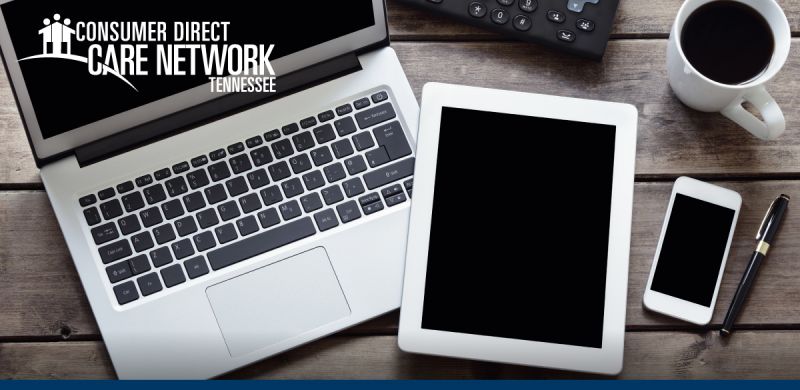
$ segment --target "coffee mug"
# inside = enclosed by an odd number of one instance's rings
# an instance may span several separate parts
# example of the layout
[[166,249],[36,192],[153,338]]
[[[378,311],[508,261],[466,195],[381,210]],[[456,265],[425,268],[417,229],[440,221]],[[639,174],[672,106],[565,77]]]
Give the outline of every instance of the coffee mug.
[[[715,81],[699,72],[688,60],[682,44],[682,34],[688,18],[699,8],[709,3],[721,0],[686,0],[680,9],[672,28],[668,44],[667,59],[669,82],[674,92],[683,103],[696,110],[707,112],[719,112],[760,139],[769,140],[776,138],[785,131],[785,118],[780,108],[765,88],[765,84],[773,78],[783,66],[789,54],[791,35],[788,21],[781,7],[773,0],[723,0],[738,2],[749,6],[763,17],[771,30],[774,42],[772,56],[763,71],[755,77],[740,84],[726,84]],[[762,120],[745,109],[742,104],[748,102],[761,113]]]

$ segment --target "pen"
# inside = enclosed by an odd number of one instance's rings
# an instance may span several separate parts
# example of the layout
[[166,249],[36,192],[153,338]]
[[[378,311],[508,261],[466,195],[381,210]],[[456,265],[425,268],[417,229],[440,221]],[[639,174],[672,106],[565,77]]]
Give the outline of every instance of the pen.
[[756,238],[758,242],[755,250],[752,255],[750,262],[738,286],[735,294],[727,313],[722,327],[720,331],[721,336],[730,335],[735,320],[743,304],[754,281],[761,263],[766,256],[782,221],[790,199],[788,195],[782,194],[773,201],[765,216],[757,233]]

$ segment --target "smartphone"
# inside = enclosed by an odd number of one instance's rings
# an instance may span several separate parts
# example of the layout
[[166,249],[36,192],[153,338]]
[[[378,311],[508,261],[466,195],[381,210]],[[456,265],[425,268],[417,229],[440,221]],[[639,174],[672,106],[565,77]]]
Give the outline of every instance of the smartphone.
[[687,177],[680,177],[674,184],[643,300],[645,307],[653,311],[700,325],[707,325],[711,319],[742,202],[740,194],[734,191]]

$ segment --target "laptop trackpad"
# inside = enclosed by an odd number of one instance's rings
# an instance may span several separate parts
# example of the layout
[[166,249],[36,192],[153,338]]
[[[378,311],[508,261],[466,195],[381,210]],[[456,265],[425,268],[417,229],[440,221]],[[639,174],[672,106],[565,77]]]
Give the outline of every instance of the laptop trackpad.
[[210,287],[206,291],[214,313],[232,357],[240,356],[286,340],[336,320],[350,315],[350,310],[326,252],[323,248],[316,248]]

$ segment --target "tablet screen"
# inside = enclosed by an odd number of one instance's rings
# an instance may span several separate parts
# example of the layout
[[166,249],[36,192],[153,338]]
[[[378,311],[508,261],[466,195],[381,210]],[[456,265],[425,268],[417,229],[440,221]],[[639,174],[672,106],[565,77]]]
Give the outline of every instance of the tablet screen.
[[444,107],[442,113],[429,251],[421,328],[436,330],[598,348],[602,348],[606,278],[616,126]]

